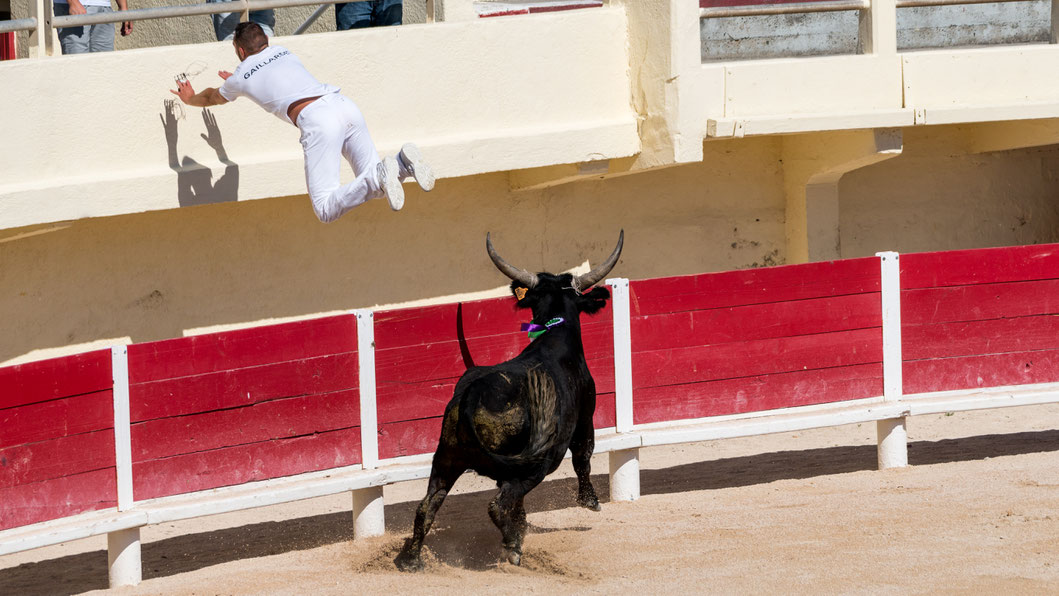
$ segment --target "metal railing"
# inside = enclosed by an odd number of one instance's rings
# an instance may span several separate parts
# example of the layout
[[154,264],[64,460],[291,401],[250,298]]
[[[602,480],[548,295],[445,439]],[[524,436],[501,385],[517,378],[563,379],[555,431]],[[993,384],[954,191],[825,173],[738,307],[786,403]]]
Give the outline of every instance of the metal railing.
[[36,29],[38,25],[38,20],[34,17],[27,18],[17,19],[14,20],[0,21],[0,34],[4,33],[24,31],[32,31]]
[[[49,55],[54,53],[51,31],[57,29],[90,25],[208,15],[224,13],[241,13],[241,20],[246,21],[250,12],[271,9],[319,5],[312,15],[294,31],[295,36],[303,33],[332,5],[350,0],[232,0],[223,2],[173,6],[166,6],[107,12],[89,15],[54,15],[52,0],[42,2],[43,14],[20,19],[0,21],[0,33],[28,31],[38,37],[37,46]],[[426,19],[428,23],[436,21],[435,0],[426,0]]]

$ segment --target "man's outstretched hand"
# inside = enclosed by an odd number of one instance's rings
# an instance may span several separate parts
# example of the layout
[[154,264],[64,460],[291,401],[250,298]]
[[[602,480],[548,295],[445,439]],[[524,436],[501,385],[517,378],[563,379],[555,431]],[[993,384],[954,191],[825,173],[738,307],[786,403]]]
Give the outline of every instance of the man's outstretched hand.
[[176,79],[178,90],[170,90],[171,92],[179,97],[183,103],[188,104],[190,100],[195,94],[195,92],[188,80],[184,79]]
[[221,70],[222,71],[218,71],[218,76],[224,80],[227,80],[231,75],[232,77],[232,73],[227,71]]

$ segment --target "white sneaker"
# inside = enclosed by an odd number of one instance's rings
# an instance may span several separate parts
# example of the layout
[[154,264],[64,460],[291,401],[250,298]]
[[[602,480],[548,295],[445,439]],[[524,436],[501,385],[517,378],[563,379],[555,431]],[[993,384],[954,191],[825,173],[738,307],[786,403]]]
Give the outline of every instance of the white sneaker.
[[410,172],[422,190],[430,192],[434,187],[435,183],[435,177],[429,165],[423,160],[422,155],[418,147],[412,143],[405,143],[398,155],[398,159],[402,161],[406,170]]
[[399,179],[399,165],[394,157],[386,157],[377,165],[377,174],[381,188],[385,194],[390,206],[392,210],[397,211],[402,209],[404,202],[404,193],[402,185]]

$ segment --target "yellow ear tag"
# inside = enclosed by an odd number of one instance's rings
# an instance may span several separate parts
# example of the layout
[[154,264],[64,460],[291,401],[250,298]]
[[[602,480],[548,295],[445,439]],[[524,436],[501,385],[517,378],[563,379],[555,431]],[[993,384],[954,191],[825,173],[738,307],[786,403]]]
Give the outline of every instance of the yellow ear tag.
[[523,287],[515,288],[515,295],[520,302],[526,295],[529,289]]

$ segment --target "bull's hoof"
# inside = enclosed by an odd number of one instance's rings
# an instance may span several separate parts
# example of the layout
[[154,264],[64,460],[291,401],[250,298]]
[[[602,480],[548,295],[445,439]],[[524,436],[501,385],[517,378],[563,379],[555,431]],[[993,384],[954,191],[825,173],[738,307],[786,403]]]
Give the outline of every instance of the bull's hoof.
[[406,551],[402,551],[394,560],[395,565],[400,571],[407,572],[415,572],[423,570],[424,564],[419,556],[415,556]]
[[521,553],[517,551],[513,550],[505,549],[507,561],[511,564],[515,566],[520,566],[521,560]]
[[587,496],[580,496],[576,499],[578,505],[587,509],[598,512],[601,511],[601,506],[596,495],[589,495]]

